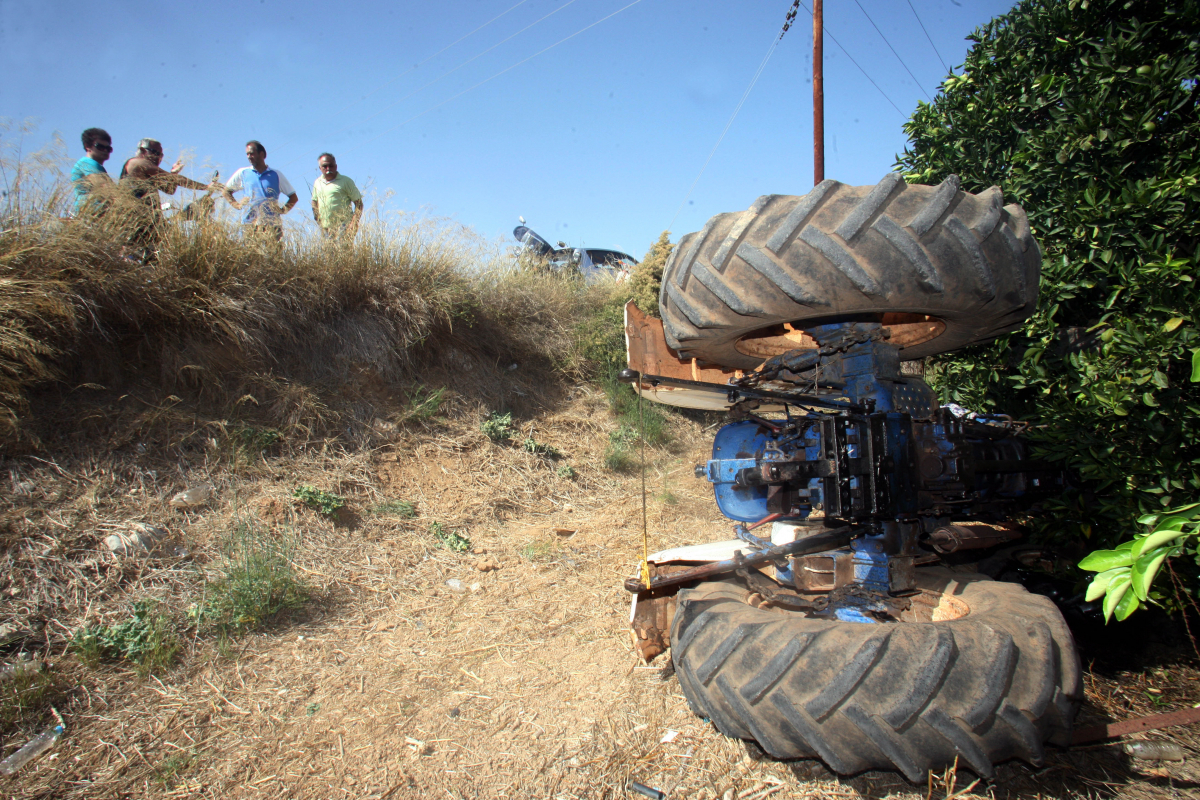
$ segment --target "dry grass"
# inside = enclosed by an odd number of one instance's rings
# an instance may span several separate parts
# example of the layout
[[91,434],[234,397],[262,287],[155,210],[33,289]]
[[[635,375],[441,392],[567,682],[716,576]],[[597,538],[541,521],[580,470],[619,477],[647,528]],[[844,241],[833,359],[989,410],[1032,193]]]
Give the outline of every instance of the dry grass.
[[[319,237],[289,234],[283,247],[243,236],[241,227],[227,219],[165,223],[159,247],[147,264],[130,259],[125,234],[129,202],[118,192],[109,194],[110,209],[100,220],[61,221],[63,182],[42,185],[50,165],[16,161],[11,153],[1,160],[14,174],[1,216],[8,222],[0,241],[0,445],[31,447],[72,420],[51,414],[44,393],[79,398],[91,394],[111,406],[114,395],[131,394],[157,410],[185,399],[189,414],[216,420],[252,408],[259,419],[296,437],[368,436],[367,410],[387,394],[432,381],[490,405],[520,405],[520,393],[586,368],[576,352],[574,329],[612,291],[567,278],[523,272],[499,245],[482,240],[468,229],[445,220],[376,214],[350,244],[333,244]],[[507,380],[506,368],[518,363],[525,382]],[[28,196],[41,192],[40,213]]]
[[[67,734],[54,753],[0,789],[22,796],[288,797],[624,797],[627,779],[669,790],[673,798],[903,798],[1178,797],[1197,785],[1190,762],[1151,769],[1108,746],[1051,755],[1044,770],[1005,764],[994,784],[975,784],[967,771],[932,777],[929,786],[915,787],[890,772],[839,779],[815,762],[776,763],[721,735],[690,711],[664,659],[644,667],[630,648],[622,578],[634,571],[641,550],[639,480],[601,468],[606,433],[615,426],[602,393],[579,385],[520,424],[517,443],[495,444],[478,427],[482,409],[394,430],[387,446],[374,450],[305,449],[231,462],[193,454],[177,461],[112,454],[49,463],[24,457],[2,465],[29,493],[6,508],[6,521],[21,543],[8,549],[3,593],[22,610],[4,619],[34,633],[24,646],[52,659]],[[170,598],[182,608],[221,563],[218,546],[229,527],[246,516],[295,543],[291,560],[315,599],[267,629],[225,641],[188,632],[179,666],[141,680],[134,666],[116,662],[89,669],[64,647],[83,619],[118,621],[137,598]],[[714,539],[726,532],[705,483],[687,479],[690,464],[705,456],[710,436],[695,422],[673,417],[674,449],[654,448],[648,479],[651,548]],[[1089,679],[1089,714],[1119,718],[1196,703],[1195,671],[1181,666],[1167,672]],[[132,517],[165,524],[191,555],[183,559],[114,559],[97,551],[100,537]],[[346,514],[330,518],[303,506],[291,493],[303,483],[346,497]],[[196,510],[170,511],[166,501],[179,489],[204,480],[217,487],[212,502]],[[578,477],[559,478],[552,462],[519,446],[527,432],[562,451]],[[428,529],[433,521],[470,538],[475,552],[460,554],[439,547]],[[45,708],[18,729],[16,741],[54,721]],[[371,512],[399,499],[415,505],[415,517]],[[1196,753],[1184,731],[1167,733]],[[1150,688],[1165,690],[1160,709]]]

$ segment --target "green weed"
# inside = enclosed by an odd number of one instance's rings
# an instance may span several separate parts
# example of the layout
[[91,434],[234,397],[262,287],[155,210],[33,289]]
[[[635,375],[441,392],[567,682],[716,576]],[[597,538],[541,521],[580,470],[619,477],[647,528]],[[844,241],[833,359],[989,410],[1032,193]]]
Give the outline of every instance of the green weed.
[[269,428],[257,428],[250,426],[242,426],[231,431],[230,437],[239,449],[254,455],[260,454],[282,441],[282,434],[277,430]]
[[492,442],[500,443],[509,440],[516,432],[510,411],[503,414],[492,412],[481,422],[480,429]]
[[197,761],[199,754],[194,748],[189,750],[176,752],[165,759],[154,768],[156,782],[160,785],[166,787],[173,786],[191,767]]
[[460,553],[465,552],[471,549],[471,542],[469,538],[454,531],[446,531],[440,522],[435,521],[431,523],[430,530],[434,538],[441,547]]
[[604,464],[606,468],[614,472],[629,473],[636,471],[641,463],[637,449],[639,445],[636,429],[626,425],[622,425],[610,433],[604,456]]
[[557,554],[557,542],[548,540],[533,542],[523,546],[518,551],[522,557],[532,562],[544,562],[552,559]]
[[402,500],[389,500],[375,505],[368,509],[371,513],[383,516],[392,516],[406,519],[415,517],[417,514],[415,504],[411,502]]
[[211,628],[223,635],[259,628],[269,623],[282,611],[301,607],[308,598],[308,590],[299,578],[289,559],[291,544],[286,538],[273,535],[244,520],[237,524],[225,545],[223,572],[219,578],[206,584],[205,599],[189,608],[188,615],[199,628]]
[[551,445],[538,442],[531,436],[524,439],[523,446],[526,451],[535,454],[545,456],[552,459],[562,458],[562,454],[559,450]]
[[331,516],[344,506],[346,502],[342,496],[306,485],[301,485],[293,492],[293,496],[299,499],[307,506],[327,516]]
[[12,728],[25,722],[49,702],[53,689],[53,680],[47,671],[37,671],[30,669],[15,673],[11,678],[0,683],[0,735],[6,735]]
[[72,640],[72,645],[86,663],[94,664],[105,659],[125,659],[135,664],[139,673],[144,676],[168,668],[174,661],[181,647],[180,641],[173,622],[169,616],[158,609],[158,604],[149,600],[139,600],[132,606],[132,617],[115,625],[91,624],[77,631]]
[[576,473],[572,466],[568,464],[561,464],[556,470],[556,475],[560,478],[572,480],[576,477]]
[[412,392],[407,395],[407,402],[402,415],[402,421],[422,421],[434,419],[440,411],[446,388],[441,387],[431,391],[419,385]]

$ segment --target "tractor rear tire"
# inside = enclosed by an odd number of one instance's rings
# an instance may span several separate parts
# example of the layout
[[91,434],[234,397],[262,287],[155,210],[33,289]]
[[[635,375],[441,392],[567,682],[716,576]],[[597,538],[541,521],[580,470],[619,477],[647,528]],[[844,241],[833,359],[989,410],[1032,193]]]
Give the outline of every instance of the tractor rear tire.
[[716,215],[701,231],[683,236],[665,267],[660,291],[660,309],[668,345],[682,356],[734,369],[752,369],[769,356],[790,349],[786,335],[810,326],[844,319],[877,320],[893,327],[893,339],[905,360],[915,360],[988,340],[1013,330],[1035,310],[1042,256],[1020,205],[1003,206],[998,186],[976,195],[960,192],[958,176],[951,176],[937,186],[910,185],[894,172],[872,187],[853,187],[826,179],[805,196],[765,195],[746,212]]
[[736,583],[705,583],[680,592],[671,631],[672,657],[679,680],[694,712],[712,721],[724,735],[754,741],[776,759],[818,758],[841,775],[876,769],[896,769],[912,782],[924,781],[928,772],[959,763],[984,778],[993,777],[993,764],[1016,757],[1040,766],[1045,742],[1068,746],[1074,712],[1082,694],[1080,665],[1069,629],[1052,602],[1017,585],[941,568],[921,568],[917,579],[929,621],[866,624],[805,617],[797,613],[747,605],[747,591]]

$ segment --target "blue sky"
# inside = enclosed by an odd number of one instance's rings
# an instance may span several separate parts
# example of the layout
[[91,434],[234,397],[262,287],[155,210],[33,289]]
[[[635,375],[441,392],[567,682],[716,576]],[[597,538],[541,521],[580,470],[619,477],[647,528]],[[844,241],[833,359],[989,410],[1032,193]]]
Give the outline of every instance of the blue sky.
[[[795,26],[778,44],[703,175],[695,180],[781,28],[790,0],[470,0],[444,0],[439,3],[319,3],[297,0],[96,3],[0,0],[0,118],[38,121],[25,149],[60,133],[73,160],[82,155],[79,132],[92,125],[112,133],[116,152],[108,165],[114,174],[144,135],[164,142],[168,165],[181,152],[191,159],[185,174],[206,181],[215,167],[226,177],[244,164],[244,141],[259,138],[269,150],[268,161],[297,187],[306,219],[318,153],[329,149],[374,204],[388,210],[448,217],[492,239],[509,237],[519,214],[549,240],[625,250],[640,258],[668,225],[675,241],[716,213],[747,208],[761,193],[802,194],[812,187],[811,18],[802,10]],[[900,127],[919,101],[935,94],[949,67],[960,65],[970,45],[963,37],[1012,5],[1002,0],[910,0],[933,41],[928,40],[907,0],[825,0],[825,27],[891,100],[886,99],[828,36],[825,41],[826,176],[852,184],[873,183],[888,172],[906,141]],[[900,55],[893,54],[867,14]]]

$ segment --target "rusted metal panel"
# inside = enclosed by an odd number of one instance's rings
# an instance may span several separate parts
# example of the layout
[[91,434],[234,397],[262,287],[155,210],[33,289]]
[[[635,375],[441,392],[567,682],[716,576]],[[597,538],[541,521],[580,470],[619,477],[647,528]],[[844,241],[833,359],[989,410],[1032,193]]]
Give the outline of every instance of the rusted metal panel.
[[[631,615],[631,634],[633,646],[640,657],[647,663],[668,649],[671,625],[675,611],[677,586],[639,592],[634,600]],[[652,579],[678,572],[686,572],[691,568],[684,565],[660,565],[650,564],[650,574]]]

